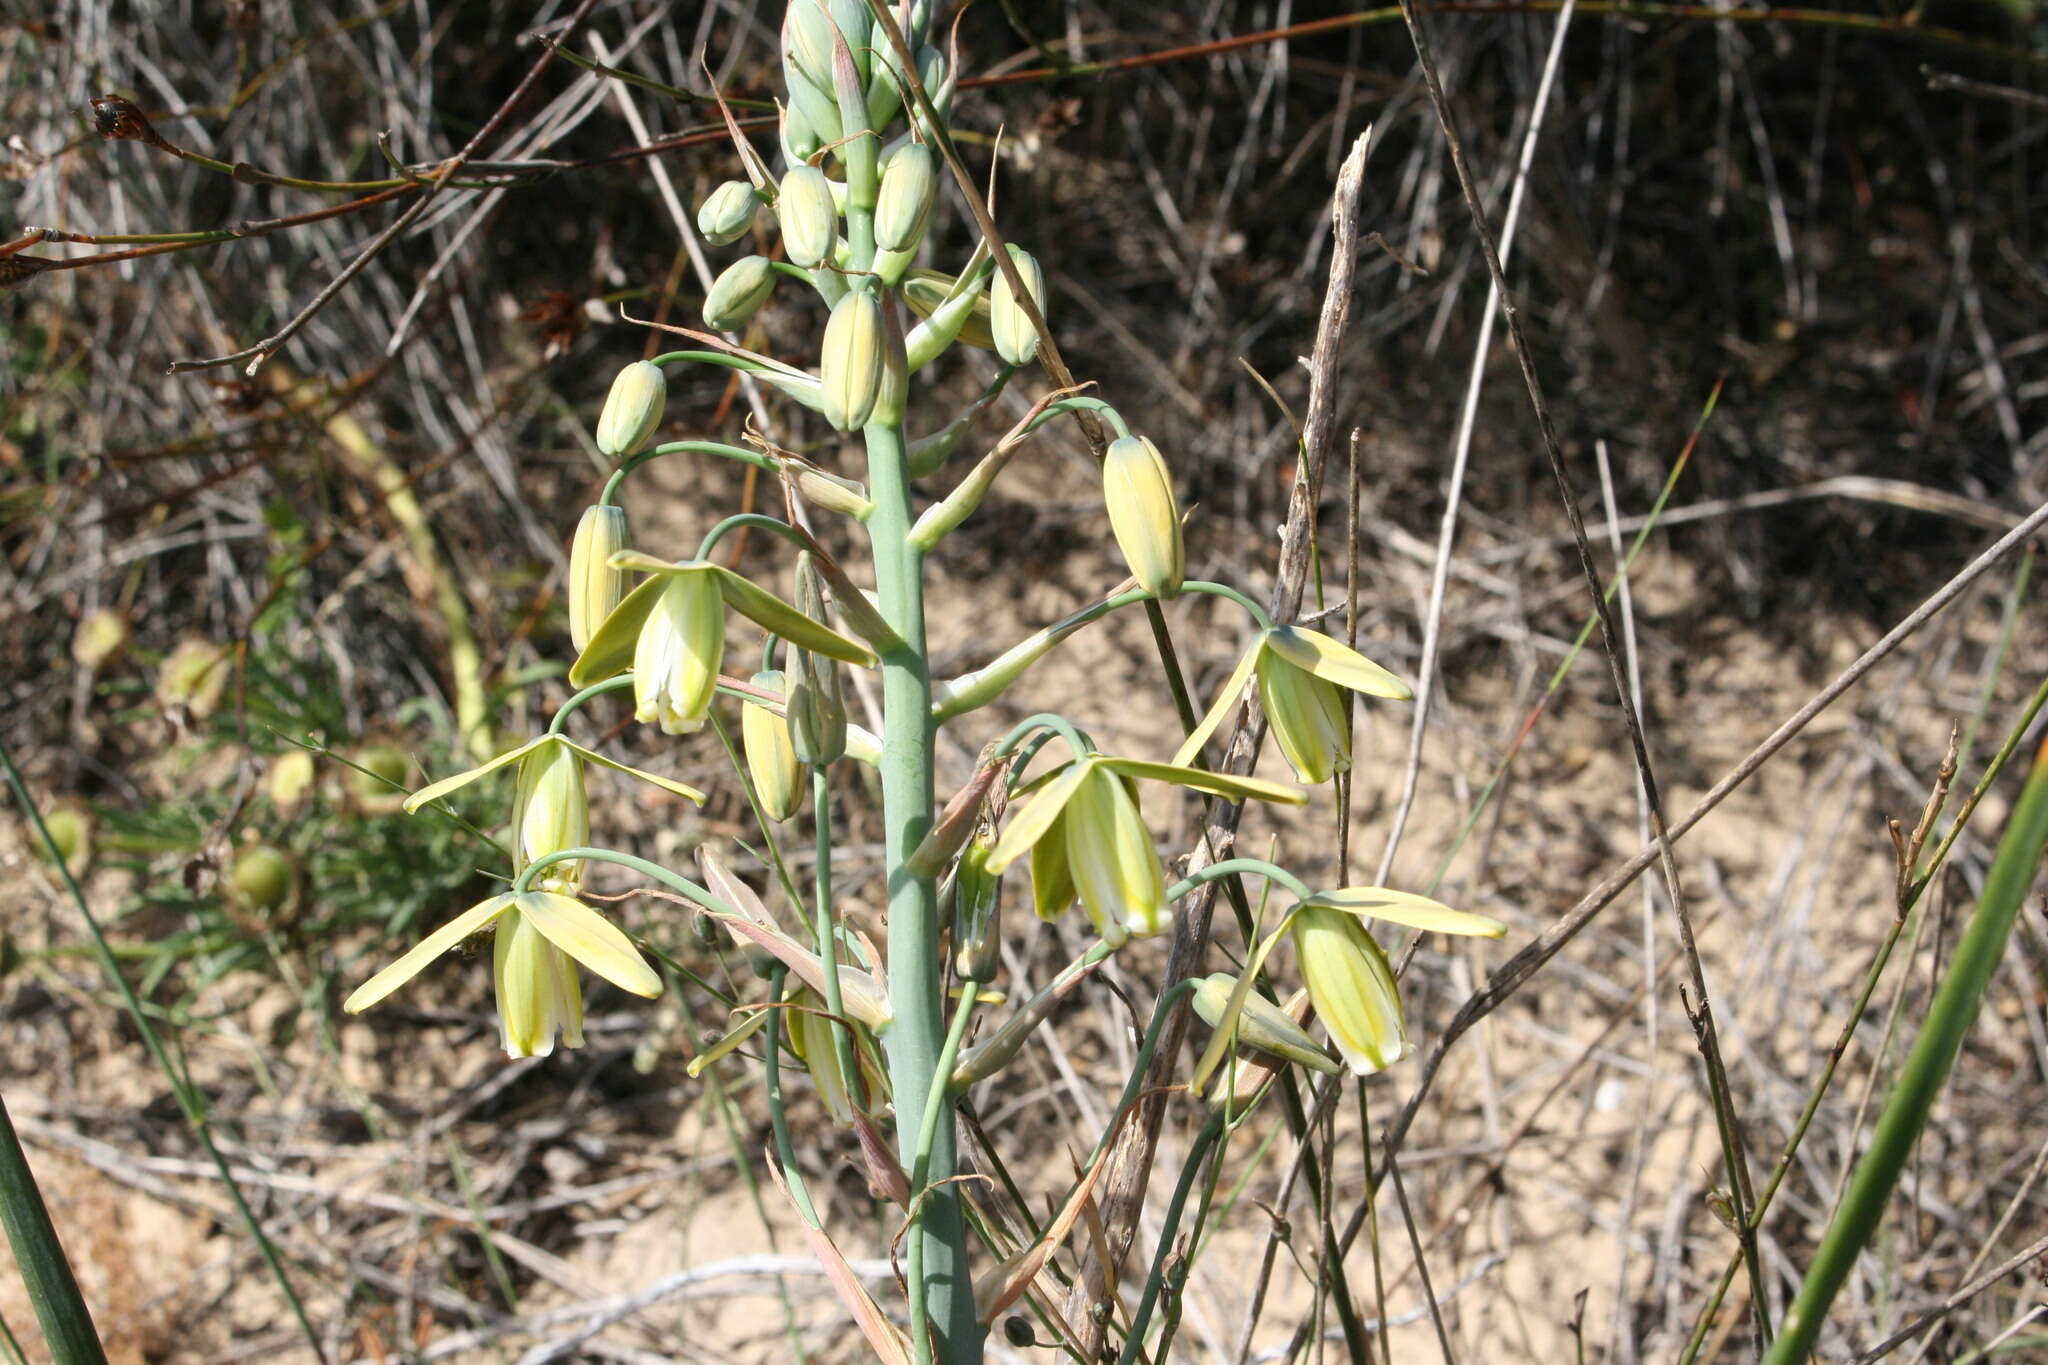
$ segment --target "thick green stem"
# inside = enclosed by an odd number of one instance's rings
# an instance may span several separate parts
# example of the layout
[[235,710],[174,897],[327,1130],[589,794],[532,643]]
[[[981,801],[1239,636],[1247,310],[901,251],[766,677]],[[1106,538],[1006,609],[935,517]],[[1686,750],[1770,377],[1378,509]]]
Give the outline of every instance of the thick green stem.
[[867,427],[868,483],[875,510],[868,521],[881,613],[903,644],[882,657],[885,748],[881,763],[889,905],[888,973],[895,1020],[883,1037],[894,1094],[899,1154],[907,1167],[921,1159],[935,1188],[912,1222],[908,1235],[920,1250],[935,1360],[951,1363],[980,1360],[982,1330],[976,1321],[958,1190],[949,1182],[956,1169],[955,1126],[949,1101],[923,1150],[920,1130],[930,1090],[943,1081],[937,1070],[944,1034],[944,983],[936,884],[912,870],[909,859],[934,822],[933,722],[922,587],[922,554],[909,537],[915,518],[901,426],[876,423]]

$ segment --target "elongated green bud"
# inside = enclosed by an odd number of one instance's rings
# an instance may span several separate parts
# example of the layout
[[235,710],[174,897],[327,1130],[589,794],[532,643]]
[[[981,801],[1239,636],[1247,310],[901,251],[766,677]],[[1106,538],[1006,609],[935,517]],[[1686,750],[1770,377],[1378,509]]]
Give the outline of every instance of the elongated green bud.
[[590,506],[584,511],[572,540],[566,589],[570,634],[574,648],[580,655],[596,629],[624,597],[626,584],[624,572],[610,566],[610,556],[628,547],[627,521],[622,508],[608,504]]
[[[998,270],[992,289],[990,328],[994,342],[994,348],[1005,361],[1018,366],[1029,364],[1035,356],[1040,342],[1040,335],[1025,310],[1019,305],[1006,274]],[[1046,312],[1043,270],[1033,255],[1012,243],[1008,248],[1012,261],[1042,316]]]
[[808,83],[830,95],[832,88],[832,54],[835,28],[826,9],[815,0],[792,0],[786,7],[782,36],[782,56]]
[[[837,662],[808,650],[797,650],[795,674],[790,681],[786,708],[789,734],[796,756],[803,762],[818,766],[828,765],[844,754],[848,727]],[[794,605],[806,616],[821,623],[825,618],[822,583],[808,551],[798,555]]]
[[1157,447],[1147,438],[1134,436],[1117,439],[1107,449],[1102,471],[1105,501],[1115,539],[1138,584],[1155,597],[1168,598],[1179,593],[1184,574],[1184,548],[1180,511],[1173,489],[1171,475]]
[[988,859],[997,839],[993,827],[984,820],[962,853],[954,877],[953,925],[956,974],[968,982],[984,982],[994,979],[1000,964],[1001,928],[1001,876],[988,870]]
[[828,178],[818,168],[806,164],[793,167],[782,177],[777,209],[786,256],[791,263],[806,269],[814,268],[831,257],[838,232],[838,210]]
[[824,415],[834,428],[843,432],[857,431],[869,423],[881,391],[884,370],[883,319],[880,302],[872,289],[848,294],[835,305],[825,330],[820,368]]
[[643,360],[626,365],[616,376],[609,392],[596,429],[596,442],[602,455],[616,459],[634,454],[644,448],[661,424],[665,408],[666,385],[664,371],[652,362]]
[[927,146],[911,142],[891,156],[883,170],[874,221],[875,241],[879,249],[892,252],[914,250],[925,234],[936,199],[937,183],[935,159]]
[[719,331],[736,330],[750,320],[772,293],[776,280],[775,272],[767,258],[757,255],[749,255],[733,262],[716,279],[704,302],[703,315],[707,327]]
[[[1240,1045],[1288,1062],[1299,1064],[1323,1074],[1332,1074],[1341,1069],[1287,1011],[1254,991],[1246,996],[1236,1022],[1237,1036]],[[1192,1002],[1195,1012],[1212,1028],[1216,1027],[1238,982],[1236,977],[1220,971],[1197,982]]]
[[[803,769],[791,741],[786,718],[751,698],[743,699],[741,715],[742,745],[749,773],[764,813],[773,821],[787,821],[801,805]],[[787,704],[788,681],[781,670],[764,670],[753,675],[752,684],[764,690],[784,695]]]
[[969,292],[970,302],[963,305],[957,298],[948,306],[948,298],[956,277],[934,270],[918,268],[907,271],[900,290],[908,307],[923,318],[936,320],[943,308],[949,322],[955,308],[964,308],[964,317],[960,320],[955,335],[960,342],[985,350],[996,350],[991,324],[992,303],[986,291],[978,289]]
[[730,180],[719,185],[698,208],[697,221],[699,231],[710,243],[724,245],[744,236],[751,227],[760,199],[752,185],[744,181]]

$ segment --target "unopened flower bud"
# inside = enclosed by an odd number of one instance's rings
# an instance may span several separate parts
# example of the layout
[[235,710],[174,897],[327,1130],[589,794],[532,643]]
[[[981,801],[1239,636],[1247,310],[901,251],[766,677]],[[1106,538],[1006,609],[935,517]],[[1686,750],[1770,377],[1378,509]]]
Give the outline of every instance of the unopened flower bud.
[[[1040,336],[1029,315],[1017,300],[1006,273],[998,271],[992,289],[990,327],[996,352],[1008,363],[1020,366],[1030,363],[1035,356],[1040,342]],[[1030,253],[1012,243],[1008,248],[1011,260],[1042,317],[1045,312],[1045,293],[1042,267]]]
[[80,620],[72,639],[71,651],[74,661],[90,674],[96,674],[117,658],[126,649],[131,633],[126,617],[111,608],[99,608],[88,613]]
[[161,663],[156,681],[155,694],[158,704],[166,710],[181,708],[195,719],[205,719],[217,709],[230,673],[229,648],[202,637],[190,636],[180,642]]
[[792,264],[808,269],[818,266],[832,255],[838,232],[838,211],[829,181],[822,171],[808,164],[799,164],[783,175],[776,208],[787,258]]
[[751,320],[772,293],[776,280],[775,272],[768,258],[751,254],[733,262],[717,277],[705,299],[703,317],[706,326],[716,331],[736,330]]
[[910,142],[890,157],[882,172],[874,220],[875,244],[884,251],[913,251],[924,236],[936,199],[937,181],[935,160],[928,146]]
[[872,289],[847,294],[833,309],[825,330],[820,370],[824,416],[837,431],[856,431],[868,424],[881,392],[884,375],[884,323],[880,301]]
[[[789,733],[796,756],[804,763],[822,767],[844,755],[848,728],[837,663],[830,658],[807,650],[798,650],[786,708]],[[794,604],[807,618],[822,623],[825,618],[822,582],[808,551],[798,555]]]
[[571,640],[579,654],[587,645],[593,632],[620,602],[625,594],[625,574],[609,564],[612,555],[627,547],[627,526],[624,510],[616,505],[604,504],[586,507],[572,539],[566,592]]
[[596,429],[596,440],[600,453],[616,460],[636,453],[645,446],[661,424],[665,406],[666,388],[665,375],[659,366],[644,360],[625,365],[615,378],[609,392]]
[[1115,539],[1134,576],[1146,591],[1161,599],[1178,594],[1184,575],[1184,546],[1180,513],[1169,470],[1157,448],[1148,438],[1129,436],[1110,443],[1102,470],[1105,501]]
[[962,853],[954,875],[953,929],[956,973],[968,982],[985,982],[994,979],[998,968],[1001,942],[1001,876],[988,871],[988,857],[995,844],[995,830],[984,822]]
[[[1238,1044],[1283,1061],[1295,1063],[1326,1075],[1341,1070],[1288,1012],[1254,990],[1247,993],[1235,1022]],[[1197,982],[1192,1001],[1195,1012],[1212,1028],[1216,1029],[1239,978],[1220,971]]]
[[729,180],[719,185],[700,206],[697,216],[698,229],[705,239],[717,246],[736,241],[750,229],[760,200],[753,186],[745,181]]
[[[787,821],[801,805],[803,769],[793,746],[785,716],[751,698],[744,698],[741,713],[742,745],[750,778],[763,811],[772,821]],[[752,676],[753,686],[782,695],[787,707],[788,683],[784,672],[766,669]]]

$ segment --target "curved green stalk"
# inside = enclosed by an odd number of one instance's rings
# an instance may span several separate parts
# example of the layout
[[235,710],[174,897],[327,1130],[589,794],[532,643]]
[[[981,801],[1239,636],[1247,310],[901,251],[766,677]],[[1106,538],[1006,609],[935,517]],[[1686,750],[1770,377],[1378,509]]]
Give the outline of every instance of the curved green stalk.
[[726,518],[714,525],[704,536],[695,557],[701,561],[708,560],[719,541],[729,534],[742,529],[759,529],[781,537],[802,551],[812,548],[812,543],[801,531],[780,519],[760,513],[740,513]]
[[567,861],[590,860],[612,863],[640,873],[706,909],[735,918],[746,918],[739,910],[697,883],[658,864],[636,856],[605,848],[583,847],[554,852],[533,860],[515,878],[512,889],[520,894],[529,891],[534,878],[553,864]]
[[1306,884],[1285,869],[1263,859],[1244,857],[1221,860],[1204,867],[1168,888],[1167,899],[1171,901],[1185,897],[1209,882],[1241,874],[1255,874],[1279,885],[1303,900],[1314,894]]
[[1816,1251],[1794,1303],[1782,1322],[1782,1333],[1764,1357],[1764,1365],[1797,1365],[1813,1350],[1833,1298],[1871,1238],[1976,1015],[1984,993],[2006,949],[2015,920],[2048,847],[2048,740],[2043,741],[1984,883],[1983,893],[1931,1004],[1925,1020],[1835,1216]]
[[1182,593],[1193,592],[1225,598],[1243,607],[1261,630],[1270,630],[1274,624],[1268,612],[1249,596],[1237,589],[1225,584],[1203,580],[1187,580],[1182,585]]
[[611,505],[615,502],[618,490],[626,476],[653,460],[666,455],[690,453],[712,455],[751,465],[772,473],[780,472],[780,462],[761,452],[716,442],[689,440],[661,444],[633,455],[621,462],[608,479],[599,497],[599,505]]
[[592,685],[573,694],[558,707],[550,723],[547,734],[562,734],[568,718],[583,705],[597,696],[632,687],[634,680],[632,675],[628,673]]

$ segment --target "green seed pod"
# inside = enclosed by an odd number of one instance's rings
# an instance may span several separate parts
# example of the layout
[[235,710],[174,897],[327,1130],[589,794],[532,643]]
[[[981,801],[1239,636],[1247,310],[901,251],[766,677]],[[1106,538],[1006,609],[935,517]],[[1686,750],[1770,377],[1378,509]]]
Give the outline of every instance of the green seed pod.
[[749,255],[733,262],[715,280],[705,300],[703,316],[706,326],[717,331],[737,330],[751,320],[773,291],[776,281],[776,275],[768,259],[758,255]]
[[[809,651],[797,650],[795,674],[790,682],[786,709],[789,734],[795,754],[804,763],[823,767],[838,759],[845,751],[848,725],[842,697],[838,666],[832,659]],[[813,621],[824,622],[825,616],[821,581],[807,551],[798,555],[794,606]]]
[[820,370],[824,416],[837,431],[857,431],[869,422],[881,392],[884,373],[883,317],[880,302],[872,289],[845,295],[833,309],[825,330]]
[[984,819],[961,855],[954,877],[953,925],[956,973],[967,982],[984,982],[994,979],[998,968],[1001,939],[1001,876],[988,871],[988,859],[996,841],[994,828]]
[[625,596],[625,573],[611,566],[610,557],[628,546],[627,522],[623,508],[607,504],[586,507],[572,539],[566,593],[571,641],[579,655],[586,647],[593,633]]
[[[1254,991],[1245,996],[1236,1024],[1239,1044],[1283,1061],[1299,1064],[1322,1074],[1332,1074],[1341,1069],[1285,1010]],[[1197,982],[1192,1002],[1195,1013],[1215,1029],[1239,978],[1220,971]]]
[[[994,348],[1010,365],[1028,365],[1035,357],[1041,338],[1029,316],[1017,301],[1006,274],[998,270],[992,289],[990,329],[994,340]],[[1008,248],[1011,259],[1031,298],[1037,305],[1042,316],[1045,312],[1045,294],[1042,268],[1031,254],[1013,244]]]
[[1180,513],[1170,473],[1156,446],[1146,437],[1125,437],[1112,442],[1106,454],[1102,472],[1105,501],[1114,536],[1126,562],[1142,588],[1159,599],[1178,595],[1184,575],[1184,546]]
[[[935,270],[919,268],[909,270],[902,281],[901,292],[908,307],[924,319],[934,319],[941,311],[955,282],[955,277]],[[996,350],[994,335],[991,329],[992,302],[986,290],[970,290],[971,301],[956,333],[957,339],[965,344],[986,350]],[[955,299],[952,307],[961,307],[960,300]]]
[[875,243],[882,251],[913,251],[925,235],[936,199],[937,185],[936,164],[929,147],[911,142],[892,155],[883,169],[874,220]]
[[290,918],[297,907],[300,893],[300,872],[298,863],[288,854],[270,845],[258,843],[245,846],[236,854],[223,888],[231,904],[256,924],[273,927]]
[[[751,780],[763,811],[772,821],[787,821],[801,806],[803,770],[790,737],[789,728],[784,716],[750,698],[744,699],[741,712],[742,746]],[[763,690],[783,695],[787,704],[788,684],[784,673],[778,670],[756,672],[751,683]]]
[[306,750],[293,749],[278,756],[269,767],[265,787],[269,800],[281,812],[294,812],[305,800],[312,788],[316,775],[314,755]]
[[131,632],[126,618],[110,608],[99,608],[88,613],[80,619],[73,636],[71,649],[73,660],[90,674],[96,674],[119,657],[129,643]]
[[761,200],[753,186],[746,181],[730,180],[719,185],[701,204],[697,216],[697,227],[707,241],[720,246],[730,243],[748,233]]
[[660,425],[664,414],[666,391],[665,374],[658,365],[642,360],[623,367],[613,381],[597,425],[596,440],[600,452],[609,458],[618,459],[637,453],[645,447]]
[[369,814],[388,814],[401,809],[408,794],[407,782],[412,772],[411,761],[404,750],[389,744],[371,744],[359,748],[349,757],[355,766],[345,770],[344,786],[351,803],[362,812]]
[[[58,857],[74,878],[82,877],[91,865],[95,848],[96,819],[89,808],[75,802],[65,802],[43,813],[43,822]],[[49,851],[41,839],[35,838],[32,825],[27,833],[27,840],[37,860],[49,863]]]
[[1269,651],[1258,661],[1257,674],[1261,703],[1281,751],[1301,782],[1319,786],[1350,767],[1350,745],[1345,700],[1337,686]]
[[231,670],[229,648],[202,637],[190,636],[180,642],[163,660],[156,679],[155,694],[159,706],[167,711],[181,708],[194,719],[203,720],[217,709]]
[[831,256],[838,232],[838,211],[828,178],[817,167],[797,164],[782,177],[777,207],[786,256],[792,264],[807,269],[816,267]]

